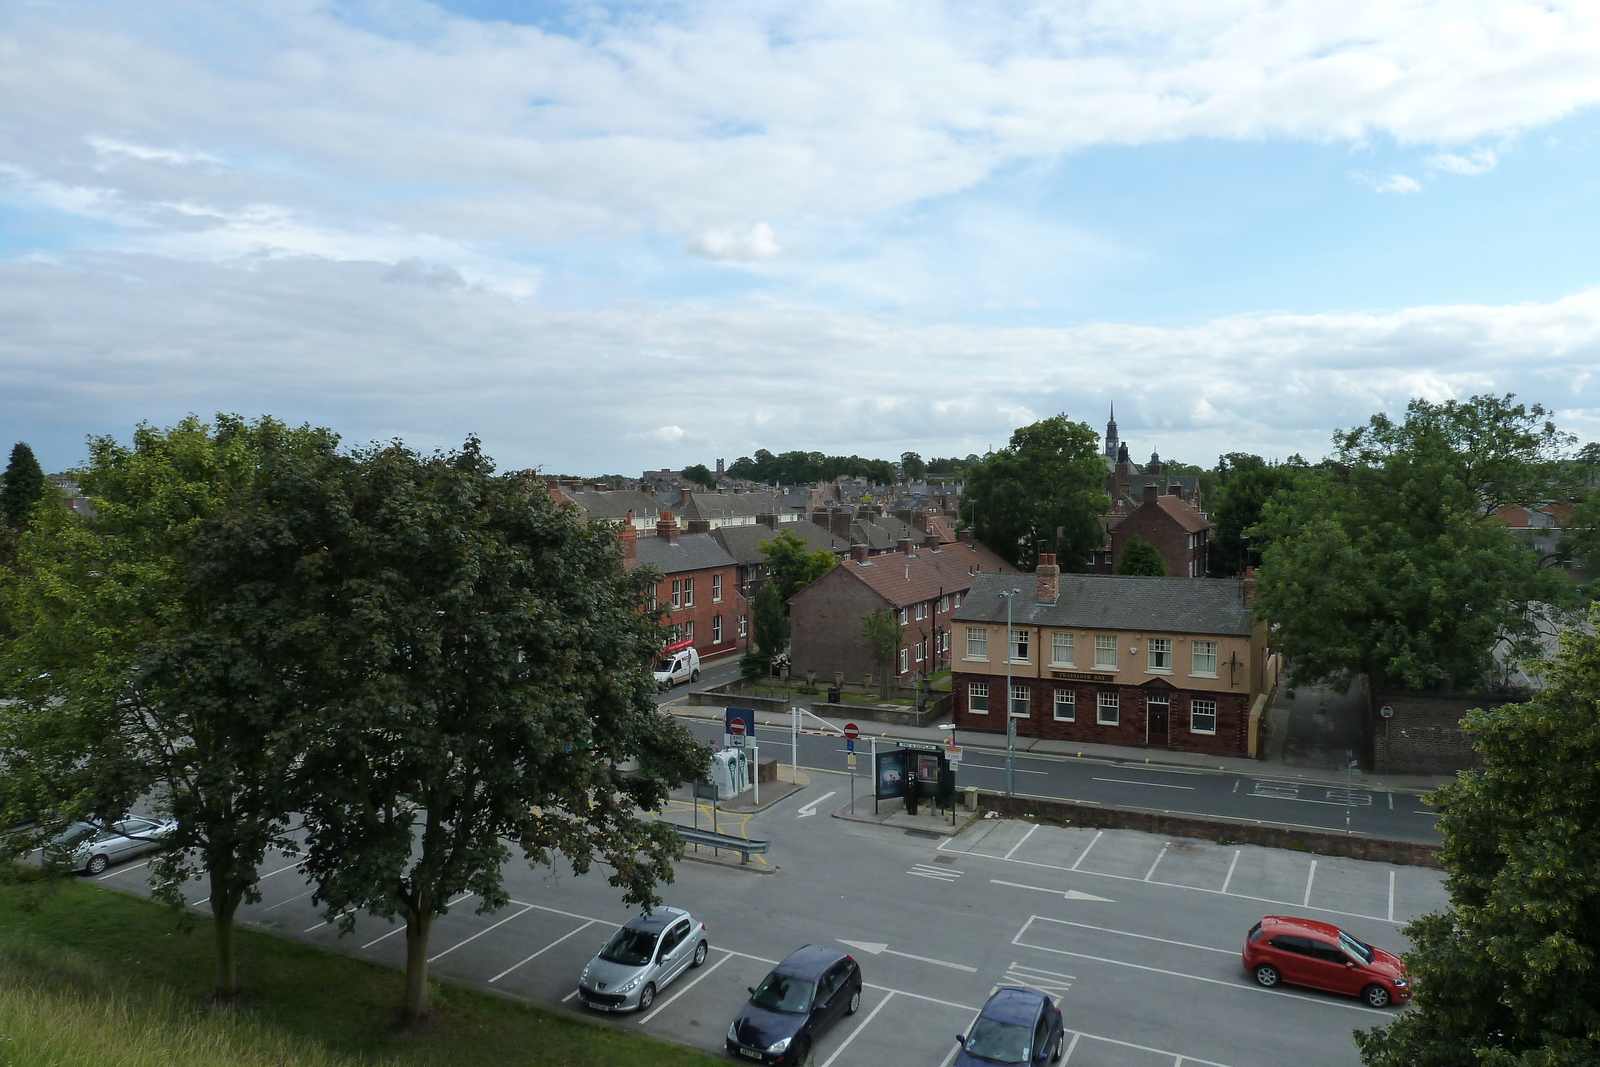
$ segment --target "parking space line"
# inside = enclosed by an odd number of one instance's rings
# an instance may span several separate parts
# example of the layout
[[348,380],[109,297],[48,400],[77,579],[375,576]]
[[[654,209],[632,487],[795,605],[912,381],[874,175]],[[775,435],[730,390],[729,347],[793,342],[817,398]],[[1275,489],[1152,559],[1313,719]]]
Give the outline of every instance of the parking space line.
[[1171,842],[1167,842],[1163,846],[1155,860],[1152,864],[1144,877],[1143,881],[1149,882],[1159,864],[1164,857],[1171,846]]
[[578,990],[575,989],[569,993],[559,1002],[564,1004],[570,1001],[578,995]]
[[[1209,1067],[1228,1067],[1226,1065],[1184,1054],[1173,1053],[1168,1050],[1158,1049],[1112,1038],[1108,1038],[1082,1032],[1081,1036],[1093,1041],[1098,1041],[1136,1050],[1153,1053],[1157,1055],[1172,1055],[1176,1056],[1175,1065],[1184,1061]],[[1074,1033],[1074,1044],[1080,1032],[1068,1031]],[[1061,1062],[1065,1063],[1065,1056]]]
[[1019,849],[1038,828],[1037,823],[1029,827],[1027,831],[1008,851],[1003,858],[1009,860],[1014,853]]
[[891,990],[856,1027],[844,1041],[822,1065],[822,1067],[830,1067],[834,1062],[849,1046],[858,1035],[869,1025],[879,1012],[895,996],[895,991]]
[[1220,892],[1226,895],[1238,861],[1243,849],[1236,849],[1228,869],[1226,877]]
[[[295,869],[300,866],[299,860],[297,862],[279,868],[264,875],[258,876],[257,883],[282,872]],[[209,902],[211,897],[207,896],[188,905],[190,907],[198,907]]]
[[[406,928],[404,924],[401,924],[360,947],[363,949],[367,949],[399,933],[403,932]],[[447,908],[475,895],[470,891],[453,901],[447,902]],[[355,911],[352,907],[349,911]]]
[[314,888],[296,896],[263,909],[263,912],[274,910],[287,904],[299,900],[316,892]]
[[501,978],[531,961],[550,949],[572,937],[598,922],[598,920],[588,920],[581,926],[573,930],[552,942],[515,964],[489,979],[490,984],[496,982]]
[[1309,902],[1318,861],[1312,859],[1311,863],[1304,895],[1302,903],[1302,907],[1309,906]]
[[[354,906],[351,906],[337,916],[333,920],[325,919],[310,927],[306,928],[303,932],[308,933],[330,925],[337,919],[353,913],[357,910]],[[364,948],[368,946],[361,946]]]
[[1062,1059],[1060,1062],[1063,1067],[1069,1062],[1079,1040],[1082,1035],[1078,1032],[1072,1032],[1072,1039],[1063,1055]]
[[[1083,860],[1088,854],[1103,835],[1105,831],[1101,830],[1096,832],[1095,836],[1075,861],[1070,868],[1067,869],[1076,871]],[[1018,862],[1028,862],[1026,861],[1015,861]]]
[[123,874],[146,867],[147,867],[150,861],[146,860],[134,866],[110,871],[102,875],[97,877],[97,880],[103,881],[118,875]]
[[539,910],[593,923],[617,927],[621,924],[607,920],[599,919],[593,917],[514,899],[509,899],[507,902],[515,905],[532,907]]
[[[1061,925],[1066,925],[1166,944],[1179,947],[1191,948],[1231,956],[1239,955],[1237,949],[1223,949],[1109,928],[1037,915],[1030,918],[1029,926],[1034,919]],[[1019,931],[1017,938],[1023,936],[1023,931]],[[1018,943],[1014,937],[1013,944]]]
[[732,952],[727,952],[722,958],[706,969],[692,981],[680,988],[674,995],[663,1002],[647,1015],[639,1020],[638,1025],[642,1026],[648,1023],[658,1014],[697,985],[719,967],[733,957]]
[[523,909],[466,938],[430,957],[427,962],[431,964],[446,955],[509,922],[527,913],[532,907],[523,907]]
[[1388,884],[1388,920],[1392,922],[1394,917],[1395,878],[1396,872],[1391,869],[1389,873]]

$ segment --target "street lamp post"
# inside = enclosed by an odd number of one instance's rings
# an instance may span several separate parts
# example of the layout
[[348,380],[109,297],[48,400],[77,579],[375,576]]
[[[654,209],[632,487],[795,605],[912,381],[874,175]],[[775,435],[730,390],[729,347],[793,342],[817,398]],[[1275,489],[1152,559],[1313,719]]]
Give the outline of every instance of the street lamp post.
[[[949,735],[948,749],[955,749],[957,722],[939,723],[937,728],[943,731],[948,731]],[[951,770],[952,777],[951,784],[950,805],[952,826],[956,826],[956,809],[955,792],[954,769],[952,765]]]
[[1011,707],[1012,667],[1012,598],[1022,591],[1019,587],[1008,591],[999,594],[1006,601],[1007,615],[1004,651],[1006,662],[1006,682],[1003,704],[1005,714],[1007,747],[1005,789],[1008,796],[1014,793],[1014,757],[1016,726]]

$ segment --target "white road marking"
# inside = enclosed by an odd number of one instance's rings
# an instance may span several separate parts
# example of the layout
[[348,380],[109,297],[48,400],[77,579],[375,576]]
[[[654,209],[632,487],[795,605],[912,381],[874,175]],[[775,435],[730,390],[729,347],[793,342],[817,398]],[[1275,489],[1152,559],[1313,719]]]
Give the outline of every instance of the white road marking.
[[1395,870],[1389,871],[1388,886],[1388,921],[1394,921],[1395,872]]
[[905,873],[946,882],[957,880],[964,872],[945,867],[941,867],[923,864],[914,864],[914,868]]
[[[332,924],[334,920],[323,920],[312,926],[307,928],[303,931],[308,933],[323,928]],[[357,909],[354,907],[349,907],[339,914],[335,919],[354,913]],[[364,948],[368,946],[361,946]]]
[[[1175,1056],[1175,1061],[1186,1061],[1206,1067],[1228,1067],[1226,1065],[1184,1054],[1179,1054],[1129,1042],[1076,1031],[1065,1031],[1074,1035],[1073,1045],[1075,1045],[1079,1036],[1092,1040],[1162,1056],[1171,1055]],[[1065,1056],[1061,1062],[1065,1063]]]
[[897,993],[891,990],[856,1027],[827,1060],[823,1063],[821,1067],[830,1067],[834,1062],[863,1030],[869,1025],[879,1012],[892,998]]
[[676,1000],[685,994],[719,967],[733,957],[732,953],[727,953],[687,984],[681,988],[671,997],[654,1008],[649,1014],[638,1020],[638,1025],[642,1026],[648,1023],[657,1015]]
[[[1075,871],[1103,835],[1104,831],[1100,830],[1073,863],[1069,869]],[[1024,863],[1029,861],[1014,861]]]
[[1149,882],[1159,864],[1166,854],[1172,843],[1168,842],[1163,845],[1155,860],[1152,864],[1144,877],[1143,881]]
[[[279,868],[257,878],[258,883],[276,875],[291,870],[295,870],[301,866],[298,860],[297,862]],[[211,898],[208,896],[192,903],[189,907],[198,907],[209,902]]]
[[917,961],[972,973],[977,973],[977,968],[944,961],[891,949],[884,943],[861,942],[839,939],[840,943],[873,955],[884,954],[892,955]]
[[147,860],[130,867],[117,869],[98,876],[97,880],[103,881],[115,876],[126,873],[146,867],[151,861]]
[[1388,806],[1391,811],[1394,807],[1394,794],[1391,792],[1387,794],[1388,798]]
[[1312,860],[1308,874],[1308,879],[1301,907],[1309,906],[1309,902],[1318,861]]
[[1094,781],[1136,785],[1163,788],[1193,791],[1196,787],[1180,785],[1174,785],[1166,783],[1151,782],[1121,779],[1094,777]]
[[1232,792],[1236,794],[1238,793],[1241,782],[1240,780],[1235,780]]
[[831,791],[801,807],[797,811],[797,817],[802,818],[813,816],[817,814],[816,807],[834,795],[836,791]]
[[274,910],[294,901],[299,900],[316,892],[315,888],[312,889],[274,905],[264,908],[263,912]]
[[466,938],[430,957],[427,962],[431,964],[446,955],[507,923],[531,910],[531,907],[523,907],[521,910]]
[[1060,1062],[1063,1067],[1069,1062],[1079,1040],[1082,1035],[1078,1032],[1072,1032],[1072,1039],[1067,1048]]
[[1414,814],[1429,816],[1435,816],[1438,814],[1434,811],[1414,809]]
[[1017,961],[1013,961],[1002,978],[1005,983],[1039,990],[1053,995],[1059,999],[1070,991],[1072,982],[1076,980],[1074,976],[1023,966]]
[[496,982],[501,978],[531,961],[550,949],[572,937],[598,922],[600,920],[588,920],[584,924],[543,947],[512,966],[507,968],[489,979],[490,984]]
[[991,879],[990,883],[1009,887],[1043,892],[1060,896],[1067,900],[1079,900],[1101,902],[1113,902],[1106,898],[1096,896],[1073,890],[1064,890],[1028,885],[995,879]]
[[[1168,939],[1150,935],[1141,934],[1045,916],[1035,916],[1030,918],[1029,926],[1035,920],[1123,936],[1175,946],[1207,951],[1232,957],[1240,954],[1238,949],[1225,949]],[[1020,931],[1018,937],[1022,936]]]
[[1228,893],[1228,887],[1231,882],[1237,863],[1242,852],[1242,849],[1236,849],[1228,869],[1226,877],[1220,892],[1225,895]]
[[574,990],[562,998],[561,1003],[566,1003],[570,1001],[578,995],[578,990],[574,989]]
[[1009,860],[1014,853],[1019,849],[1038,828],[1038,824],[1034,824],[1028,828],[1027,832],[1008,850],[1003,859]]
[[[361,946],[362,949],[367,949],[405,930],[404,924],[400,924],[384,934]],[[469,891],[456,899],[447,903],[447,907],[452,906],[476,894]],[[355,911],[352,907],[349,911]],[[514,901],[510,903],[520,903]]]

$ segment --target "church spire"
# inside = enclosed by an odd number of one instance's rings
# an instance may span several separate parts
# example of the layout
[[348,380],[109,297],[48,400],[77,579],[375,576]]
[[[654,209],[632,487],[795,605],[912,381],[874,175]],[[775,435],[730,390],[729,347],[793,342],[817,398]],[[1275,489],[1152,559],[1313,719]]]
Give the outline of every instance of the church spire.
[[1114,413],[1114,401],[1110,410],[1110,418],[1108,422],[1105,437],[1104,456],[1109,460],[1115,460],[1118,453],[1120,441]]

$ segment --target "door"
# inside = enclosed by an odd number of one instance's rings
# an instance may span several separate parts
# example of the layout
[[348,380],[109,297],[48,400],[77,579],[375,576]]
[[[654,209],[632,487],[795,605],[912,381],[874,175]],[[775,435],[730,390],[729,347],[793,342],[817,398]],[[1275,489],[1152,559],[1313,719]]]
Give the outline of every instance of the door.
[[839,1016],[850,999],[850,984],[847,980],[849,967],[847,962],[841,961],[827,971],[819,983],[817,994],[818,1009],[816,1014],[819,1027],[824,1026]]
[[1271,962],[1278,967],[1283,979],[1294,984],[1310,984],[1310,961],[1309,957],[1310,945],[1306,938],[1290,935],[1280,935],[1272,938],[1268,943],[1271,948],[1278,950],[1272,954]]
[[1359,994],[1361,977],[1347,954],[1338,946],[1319,939],[1311,939],[1307,984],[1333,992]]
[[687,920],[680,920],[669,929],[663,939],[661,952],[662,962],[662,975],[661,984],[665,985],[684,970],[692,951],[689,937],[690,925]]
[[1153,697],[1147,697],[1148,731],[1148,742],[1151,746],[1166,747],[1169,740],[1170,700],[1167,696]]

